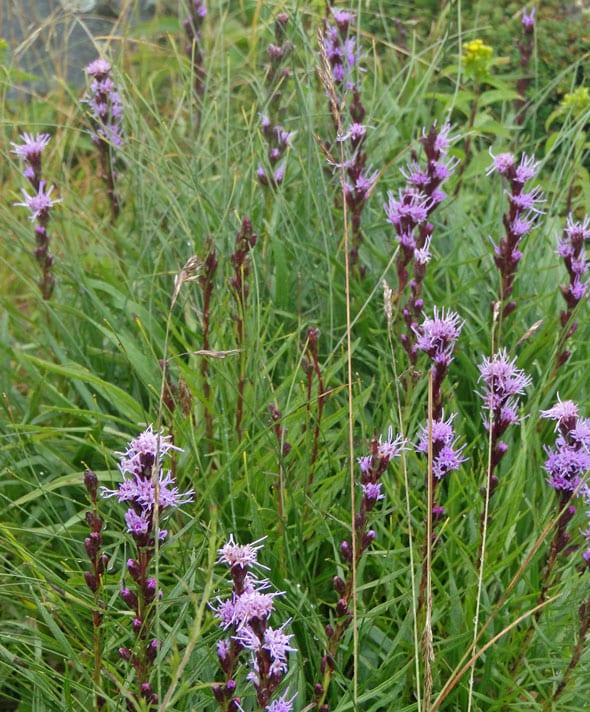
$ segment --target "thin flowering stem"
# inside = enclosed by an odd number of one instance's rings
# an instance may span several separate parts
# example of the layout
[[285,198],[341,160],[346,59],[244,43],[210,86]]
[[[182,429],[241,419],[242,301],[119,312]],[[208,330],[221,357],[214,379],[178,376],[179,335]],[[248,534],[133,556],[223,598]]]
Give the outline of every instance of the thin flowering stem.
[[355,516],[351,541],[342,541],[341,553],[347,568],[347,574],[344,579],[339,576],[333,577],[333,586],[338,598],[335,608],[335,621],[325,626],[325,630],[328,641],[326,652],[321,660],[320,669],[322,681],[315,684],[315,695],[314,708],[320,712],[327,712],[328,707],[325,702],[335,665],[336,655],[344,633],[354,622],[351,606],[354,600],[356,588],[356,575],[361,559],[376,537],[375,531],[369,528],[371,514],[379,500],[384,499],[381,480],[392,460],[398,457],[406,446],[404,439],[399,436],[393,437],[393,428],[389,427],[386,439],[374,437],[371,444],[371,453],[358,459],[358,463],[361,474],[361,485],[362,495],[358,512]]
[[586,255],[586,241],[590,239],[590,218],[586,215],[582,221],[576,223],[570,213],[558,244],[557,253],[562,257],[569,276],[569,283],[560,285],[561,293],[566,303],[566,308],[560,311],[561,336],[559,342],[554,364],[554,375],[569,358],[571,354],[570,350],[566,348],[566,343],[575,333],[578,327],[578,322],[574,320],[574,315],[580,302],[584,299],[587,293],[588,285],[585,278],[588,270],[588,261]]
[[204,0],[188,0],[188,16],[183,23],[187,37],[188,42],[184,50],[190,61],[193,75],[193,87],[194,97],[196,101],[195,117],[195,124],[199,123],[201,112],[200,102],[205,92],[205,86],[206,72],[204,66],[204,47],[203,43],[202,30],[205,18],[207,14],[207,9]]
[[[412,149],[410,162],[402,173],[408,182],[397,198],[392,192],[388,192],[388,202],[383,205],[387,220],[394,226],[399,247],[396,263],[398,286],[392,305],[401,313],[405,329],[400,336],[404,349],[408,355],[411,368],[416,367],[417,355],[415,330],[423,314],[422,288],[427,265],[431,258],[431,243],[434,226],[428,221],[431,215],[447,196],[441,187],[455,170],[457,162],[447,156],[451,140],[449,136],[451,127],[448,123],[439,128],[435,121],[427,133],[425,129],[420,140],[426,160],[425,165],[421,166],[416,152]],[[404,297],[408,287],[410,293]]]
[[94,690],[94,705],[96,710],[100,712],[106,704],[106,700],[101,691],[102,651],[101,627],[103,619],[104,604],[101,599],[101,591],[103,579],[109,560],[109,556],[101,551],[103,543],[102,536],[102,529],[103,523],[98,511],[97,503],[98,479],[95,473],[87,469],[84,474],[84,483],[92,505],[92,510],[87,511],[85,517],[91,533],[84,539],[84,547],[90,562],[90,570],[85,572],[84,577],[87,585],[94,597],[94,607],[92,611],[94,666],[92,675]]
[[[309,421],[312,401],[312,387],[315,374],[317,382],[316,392],[317,408],[313,436],[313,442],[309,465],[309,470],[306,493],[309,497],[314,478],[316,462],[319,450],[319,442],[323,409],[329,394],[324,389],[323,378],[318,356],[318,347],[319,329],[308,326],[305,353],[303,364],[307,377],[307,389],[306,410]],[[306,424],[304,424],[304,433],[306,428]]]
[[115,168],[116,156],[116,151],[124,145],[123,128],[123,108],[119,93],[112,77],[112,71],[110,63],[100,57],[88,65],[85,70],[91,81],[89,89],[82,101],[88,105],[90,112],[90,120],[93,130],[91,137],[93,142],[98,148],[102,179],[105,183],[110,204],[113,223],[120,213],[120,199],[116,186],[117,172]]
[[[198,280],[203,292],[203,304],[201,313],[202,345],[203,351],[208,351],[210,347],[209,335],[211,323],[211,299],[214,287],[214,279],[218,264],[218,259],[213,241],[208,237],[206,243],[206,254],[203,264],[203,268]],[[214,449],[214,435],[211,396],[211,388],[209,380],[209,364],[207,358],[202,358],[200,369],[202,383],[204,406],[205,428],[209,451]]]
[[236,695],[236,676],[243,653],[249,654],[249,672],[246,679],[253,685],[260,710],[291,711],[294,697],[287,701],[287,692],[274,700],[275,694],[288,670],[288,653],[297,651],[289,642],[293,636],[283,631],[289,621],[277,628],[269,626],[269,619],[274,609],[274,601],[282,592],[268,592],[271,583],[266,579],[258,579],[251,570],[264,567],[257,560],[258,551],[262,548],[261,540],[245,545],[239,545],[231,535],[228,541],[219,551],[218,563],[226,564],[229,568],[232,581],[232,591],[227,599],[218,598],[215,614],[221,628],[230,635],[218,642],[217,655],[225,681],[213,685],[213,694],[223,712],[237,712],[242,709],[240,705],[241,698]]
[[502,304],[501,317],[507,317],[516,307],[516,303],[512,298],[517,268],[523,254],[520,249],[522,241],[529,232],[536,227],[539,217],[542,213],[538,205],[544,201],[542,190],[537,186],[529,192],[524,192],[525,184],[538,173],[540,165],[534,158],[523,153],[519,165],[512,153],[502,153],[495,156],[490,152],[494,163],[488,168],[487,173],[497,172],[509,186],[505,191],[510,203],[509,210],[503,216],[505,235],[495,248],[494,261],[500,273],[501,281],[497,300]]
[[[553,582],[554,569],[560,555],[567,555],[574,550],[569,547],[570,537],[567,528],[577,510],[571,501],[580,493],[587,497],[587,486],[585,482],[590,466],[590,420],[580,417],[578,406],[571,400],[563,401],[559,400],[551,409],[541,412],[541,417],[555,421],[557,434],[554,448],[545,448],[547,456],[544,467],[549,476],[547,482],[557,492],[558,498],[556,524],[541,578],[538,603],[542,604],[547,600],[549,590]],[[526,632],[520,647],[520,652],[525,652],[533,635],[534,627],[532,622]],[[518,655],[514,660],[511,668],[514,676],[520,666],[522,655]],[[590,548],[583,556],[586,562],[590,561]],[[542,608],[535,615],[535,622],[538,622]]]
[[41,269],[42,276],[38,283],[43,299],[48,301],[53,293],[55,285],[55,279],[52,273],[54,258],[49,251],[49,239],[47,228],[50,218],[50,212],[53,206],[62,200],[51,197],[54,185],[47,187],[46,181],[42,179],[42,155],[50,140],[50,136],[46,134],[39,134],[35,135],[24,133],[20,136],[22,143],[12,143],[13,148],[12,152],[24,160],[25,165],[24,176],[32,186],[33,191],[32,195],[23,189],[24,202],[14,203],[15,206],[25,207],[31,212],[30,221],[36,223],[34,229],[36,245],[33,254]]
[[256,244],[257,236],[253,231],[252,224],[248,217],[244,217],[240,230],[236,233],[235,248],[230,258],[234,271],[233,276],[229,278],[229,283],[236,302],[236,312],[234,318],[237,334],[237,345],[240,352],[240,369],[236,410],[236,432],[239,440],[241,440],[244,396],[244,390],[246,382],[245,369],[246,365],[245,360],[246,356],[244,347],[246,339],[246,308],[249,291],[248,278],[250,271],[250,252]]
[[[284,91],[284,84],[292,74],[287,62],[293,47],[292,43],[287,39],[287,28],[289,20],[289,15],[283,11],[276,16],[274,27],[275,42],[269,45],[267,50],[268,64],[266,68],[267,100],[267,109],[260,116],[260,125],[263,137],[267,145],[267,167],[259,163],[257,170],[257,176],[260,184],[265,187],[277,187],[283,182],[285,176],[287,159],[286,154],[292,143],[294,132],[287,132],[282,125],[282,118],[285,112],[285,107],[280,104]],[[270,202],[269,191],[266,197]]]
[[523,125],[526,114],[527,104],[526,94],[531,81],[531,77],[529,71],[530,60],[532,56],[534,47],[535,21],[535,7],[533,7],[529,14],[523,7],[521,22],[524,36],[519,41],[518,45],[520,57],[520,64],[523,74],[517,81],[516,87],[519,97],[513,101],[517,113],[515,120],[518,125]]
[[133,648],[122,647],[118,650],[121,658],[133,666],[135,673],[136,692],[127,699],[128,709],[133,710],[141,699],[147,710],[157,710],[158,694],[154,691],[150,680],[152,668],[158,653],[160,642],[153,636],[155,602],[159,597],[157,578],[150,576],[150,567],[156,550],[157,542],[164,541],[168,531],[160,529],[158,519],[161,513],[167,513],[174,508],[192,501],[193,491],[181,493],[176,486],[170,471],[164,472],[160,465],[162,457],[180,449],[173,445],[170,437],[155,431],[150,426],[130,443],[126,451],[121,456],[119,467],[122,479],[117,489],[100,488],[101,496],[105,498],[116,497],[120,503],[127,503],[129,507],[125,515],[127,530],[134,543],[136,554],[127,560],[127,571],[134,584],[133,590],[125,585],[120,592],[121,598],[133,614],[132,629],[136,639]]
[[[349,221],[346,197],[346,178],[344,164],[344,147],[340,142],[340,182],[342,198],[343,230],[345,270],[346,349],[348,424],[348,446],[351,530],[351,554],[353,562],[357,558],[355,530],[356,508],[354,454],[353,378],[352,355],[352,329],[350,275],[351,275]],[[335,83],[325,42],[325,36],[318,32],[321,64],[317,71],[328,96],[338,136],[342,134],[342,125],[340,107],[337,97]],[[358,696],[358,643],[356,566],[351,571],[353,660],[352,689],[353,704],[356,704]],[[318,690],[318,697],[325,696],[324,692]],[[316,708],[323,712],[319,703]]]
[[281,425],[282,413],[272,402],[269,406],[269,410],[273,425],[278,447],[277,468],[277,485],[276,489],[277,495],[277,502],[279,522],[279,526],[281,533],[284,523],[284,495],[283,488],[284,482],[283,459],[291,451],[291,445],[286,438],[287,433],[287,429]]

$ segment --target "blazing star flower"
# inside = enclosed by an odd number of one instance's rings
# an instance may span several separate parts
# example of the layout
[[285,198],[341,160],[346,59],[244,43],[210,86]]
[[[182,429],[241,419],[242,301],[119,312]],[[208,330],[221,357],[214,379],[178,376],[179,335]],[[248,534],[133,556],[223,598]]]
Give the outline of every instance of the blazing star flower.
[[533,7],[527,16],[526,8],[523,8],[522,13],[522,24],[525,30],[525,32],[529,33],[533,32],[534,28],[535,20],[535,12],[536,8]]
[[39,220],[43,222],[47,221],[49,210],[56,204],[63,201],[60,199],[51,198],[51,194],[55,186],[50,186],[48,190],[45,190],[46,184],[45,180],[40,181],[38,192],[33,195],[29,195],[25,189],[21,189],[24,197],[24,202],[14,203],[14,206],[18,206],[27,207],[31,212],[30,220],[33,222]]
[[[100,488],[102,498],[117,497],[119,502],[127,502],[132,504],[125,517],[129,533],[136,536],[146,535],[152,530],[154,508],[157,502],[160,512],[186,504],[193,499],[194,491],[181,493],[175,485],[175,481],[170,472],[164,473],[159,464],[160,459],[165,456],[172,450],[180,451],[180,449],[172,444],[170,436],[154,432],[151,425],[130,443],[125,453],[119,453],[121,457],[119,469],[123,478],[117,489]],[[154,483],[153,470],[156,465],[158,469],[158,475]],[[165,530],[160,530],[159,535],[161,540],[166,534]]]
[[409,188],[403,191],[399,190],[399,199],[396,199],[392,192],[388,190],[388,202],[383,205],[388,220],[394,227],[399,228],[399,232],[405,232],[408,227],[412,229],[417,225],[423,222],[427,219],[431,202],[431,198],[423,193]]
[[559,491],[573,492],[582,483],[586,473],[590,468],[590,420],[579,417],[579,408],[573,401],[562,401],[558,399],[558,403],[549,410],[541,411],[541,417],[556,421],[557,436],[554,448],[545,448],[547,455],[544,468],[549,474],[548,483],[555,489]]
[[235,542],[232,533],[227,543],[218,550],[219,557],[216,562],[227,564],[230,568],[236,565],[246,568],[256,566],[267,568],[257,561],[257,552],[265,546],[261,542],[267,537],[264,537],[252,543],[245,545],[241,545]]
[[531,384],[532,380],[523,370],[516,367],[516,359],[510,360],[505,348],[490,358],[484,357],[482,364],[478,367],[480,372],[480,380],[484,381],[486,387],[482,396],[484,403],[488,409],[497,410],[503,407],[515,396],[523,394],[525,388]]
[[35,136],[25,132],[20,137],[23,144],[11,143],[14,148],[11,152],[22,158],[29,163],[36,164],[40,162],[42,153],[48,144],[51,138],[50,134],[44,133],[40,133]]
[[[434,478],[438,481],[451,471],[458,470],[462,462],[467,461],[462,455],[465,445],[457,447],[458,435],[456,438],[452,424],[456,414],[452,414],[447,420],[441,419],[432,421],[432,445],[433,461],[432,465]],[[415,447],[417,452],[427,455],[429,447],[429,431],[428,424],[420,426],[418,441]]]
[[452,352],[459,336],[464,322],[457,313],[448,310],[445,315],[444,307],[440,310],[440,314],[435,306],[433,318],[425,317],[423,324],[415,330],[417,337],[417,347],[429,355],[434,362],[443,362],[448,365],[452,359]]
[[288,690],[283,695],[275,700],[265,707],[265,712],[292,712],[293,707],[293,703],[297,695],[293,695],[290,700],[287,700]]

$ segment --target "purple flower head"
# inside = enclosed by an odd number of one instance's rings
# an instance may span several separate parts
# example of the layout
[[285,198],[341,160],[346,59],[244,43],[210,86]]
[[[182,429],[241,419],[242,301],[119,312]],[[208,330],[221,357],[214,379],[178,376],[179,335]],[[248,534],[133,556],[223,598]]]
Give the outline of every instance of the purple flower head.
[[590,239],[590,216],[585,216],[583,222],[575,222],[573,216],[570,214],[567,219],[566,227],[565,231],[569,239],[572,244],[582,244],[585,240]]
[[257,552],[264,546],[260,542],[264,541],[264,537],[250,544],[242,545],[235,542],[231,533],[228,542],[218,550],[219,557],[217,562],[227,564],[230,568],[236,565],[246,568],[256,566],[267,568],[257,562]]
[[525,388],[531,384],[531,379],[523,370],[516,367],[516,359],[509,360],[507,350],[503,349],[490,359],[485,357],[479,367],[480,379],[484,381],[486,387],[482,397],[487,408],[494,410],[504,406],[511,397],[523,394]]
[[[125,453],[118,453],[121,457],[119,469],[123,478],[117,489],[100,488],[102,498],[117,497],[119,502],[127,502],[132,504],[125,517],[129,533],[139,536],[146,535],[151,531],[153,522],[153,512],[156,501],[160,511],[180,506],[192,501],[195,492],[191,490],[181,494],[175,484],[175,480],[169,471],[165,473],[160,466],[160,460],[172,450],[182,450],[172,444],[170,436],[154,432],[151,425],[130,443]],[[166,535],[166,530],[160,530],[159,536],[162,540]],[[154,468],[157,468],[157,477],[154,477]]]
[[522,24],[525,30],[525,32],[529,33],[533,31],[535,22],[535,9],[537,8],[533,7],[527,16],[526,8],[523,8],[522,13]]
[[46,181],[42,180],[39,184],[39,188],[37,194],[29,195],[25,189],[21,189],[24,197],[24,202],[14,203],[15,206],[20,206],[28,208],[31,212],[30,221],[39,220],[44,223],[48,220],[50,209],[56,204],[63,200],[51,198],[51,194],[55,186],[50,186],[48,190],[45,190],[46,185]]
[[397,228],[399,233],[405,232],[408,227],[413,228],[414,226],[426,221],[431,205],[431,198],[418,190],[409,188],[399,192],[399,199],[396,199],[392,192],[388,192],[388,202],[383,205],[387,220]]
[[109,62],[101,58],[99,58],[88,64],[85,70],[88,75],[98,79],[103,78],[109,75],[111,71],[111,66]]
[[378,445],[378,453],[379,457],[388,461],[388,462],[394,458],[398,457],[402,451],[406,449],[406,442],[404,438],[400,436],[393,437],[393,429],[390,425],[387,433],[387,437],[384,441],[380,435]]
[[41,155],[51,139],[51,135],[44,133],[40,133],[35,136],[25,132],[20,137],[22,144],[11,142],[11,144],[14,148],[11,152],[22,158],[26,161],[33,164],[38,164],[41,159]]
[[444,307],[440,311],[440,316],[435,306],[433,318],[425,317],[423,324],[414,330],[417,337],[417,347],[429,355],[432,360],[437,361],[442,359],[450,363],[451,355],[464,323],[456,312],[449,311],[445,312]]
[[539,186],[536,186],[533,190],[528,193],[522,192],[515,194],[507,190],[505,192],[512,204],[521,211],[527,210],[541,215],[544,212],[536,208],[536,204],[544,202],[543,194]]
[[428,236],[424,243],[423,247],[415,249],[414,258],[417,263],[421,265],[426,265],[430,261],[431,257],[431,253],[430,249],[431,243],[431,236]]
[[291,621],[287,620],[280,628],[275,630],[271,627],[267,627],[264,632],[262,647],[267,650],[271,658],[271,673],[276,673],[283,674],[287,672],[287,652],[297,652],[297,649],[290,645],[290,641],[294,634],[284,634],[284,627]]
[[515,177],[516,181],[524,185],[526,182],[536,176],[540,168],[541,162],[535,160],[534,156],[527,156],[524,152],[521,157],[521,161],[519,165],[516,169],[516,175]]
[[549,475],[547,482],[556,490],[572,492],[581,484],[583,476],[590,468],[590,454],[585,450],[568,447],[566,443],[562,442],[561,446],[556,449],[546,448],[547,458],[543,467]]
[[486,175],[490,175],[494,171],[502,175],[512,175],[515,169],[515,159],[513,154],[507,152],[499,154],[495,157],[490,147],[489,152],[493,160],[492,164],[486,171]]
[[[452,414],[447,420],[441,419],[432,421],[432,442],[433,464],[433,474],[436,480],[442,479],[448,472],[459,469],[460,464],[466,460],[462,455],[465,445],[458,447],[452,423],[456,414]],[[429,448],[429,429],[427,424],[421,426],[416,447],[417,452],[427,455]]]
[[579,411],[579,407],[571,400],[561,401],[558,394],[558,402],[551,408],[547,410],[541,411],[541,417],[556,421],[556,429],[562,430],[562,428],[569,430],[575,428],[578,419]]
[[234,601],[233,608],[233,617],[232,622],[238,631],[244,626],[255,620],[267,620],[274,608],[274,598],[282,593],[265,593],[255,590],[245,592]]
[[384,496],[382,492],[382,483],[375,483],[369,482],[361,485],[363,493],[367,500],[374,502],[384,499]]
[[287,696],[290,691],[286,691],[282,696],[273,701],[265,707],[265,712],[292,712],[293,707],[293,703],[297,695],[298,694],[293,695],[288,701]]

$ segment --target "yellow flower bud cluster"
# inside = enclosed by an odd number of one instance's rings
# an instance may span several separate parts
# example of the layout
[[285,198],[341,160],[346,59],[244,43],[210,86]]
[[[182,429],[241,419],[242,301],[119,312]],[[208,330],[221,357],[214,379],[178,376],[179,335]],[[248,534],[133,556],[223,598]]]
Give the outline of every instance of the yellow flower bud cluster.
[[468,78],[472,78],[477,81],[482,81],[490,75],[490,70],[493,54],[493,48],[487,45],[480,39],[476,39],[463,44],[463,53],[462,60],[465,73]]

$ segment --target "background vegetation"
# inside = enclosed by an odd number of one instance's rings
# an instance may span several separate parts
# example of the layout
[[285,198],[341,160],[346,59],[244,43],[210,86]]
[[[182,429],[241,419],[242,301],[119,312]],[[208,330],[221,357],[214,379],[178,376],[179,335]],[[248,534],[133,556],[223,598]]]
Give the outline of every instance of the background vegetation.
[[[558,700],[555,695],[580,640],[580,627],[588,614],[588,570],[581,556],[587,519],[582,501],[569,527],[572,552],[558,556],[543,614],[514,623],[539,602],[543,573],[560,507],[542,469],[554,425],[538,415],[561,400],[573,399],[588,414],[589,330],[586,299],[579,306],[569,361],[554,366],[564,335],[559,315],[567,272],[555,249],[569,213],[581,221],[590,202],[587,79],[588,20],[549,2],[538,8],[524,122],[517,121],[521,8],[515,2],[415,3],[412,11],[377,0],[354,4],[356,36],[365,53],[357,79],[366,113],[368,162],[379,174],[363,213],[359,269],[346,269],[345,221],[338,172],[328,167],[322,145],[337,147],[325,90],[318,78],[318,31],[324,23],[324,3],[221,1],[210,5],[202,30],[204,89],[195,93],[195,63],[185,54],[185,6],[97,44],[97,53],[111,61],[124,110],[125,144],[115,152],[121,213],[114,221],[82,92],[61,84],[44,96],[13,97],[16,68],[2,69],[0,315],[0,709],[75,710],[95,706],[93,597],[85,582],[88,497],[82,475],[90,468],[109,489],[119,484],[118,455],[149,423],[171,435],[179,448],[173,468],[180,490],[195,489],[195,498],[166,522],[171,534],[158,550],[157,637],[163,642],[151,683],[170,710],[218,710],[211,688],[221,678],[215,647],[222,634],[209,605],[229,590],[216,553],[231,534],[242,544],[266,538],[259,557],[278,596],[275,615],[294,635],[288,677],[295,710],[311,710],[328,642],[325,626],[335,618],[334,575],[347,575],[340,542],[350,537],[352,497],[348,463],[370,452],[372,439],[392,429],[414,443],[427,415],[429,359],[421,353],[412,387],[398,319],[389,329],[383,306],[383,279],[395,290],[397,241],[382,204],[407,182],[401,173],[433,121],[452,124],[450,152],[462,165],[446,186],[448,197],[433,215],[432,255],[423,286],[426,315],[436,307],[455,310],[465,322],[445,385],[445,411],[451,414],[467,460],[444,480],[437,495],[446,509],[432,563],[433,698],[424,695],[425,667],[419,641],[426,621],[417,606],[427,511],[425,459],[410,447],[383,475],[385,498],[370,515],[376,537],[357,570],[354,623],[342,639],[326,701],[331,710],[512,710],[587,709],[590,658],[585,648]],[[478,364],[503,346],[533,380],[521,407],[522,423],[507,433],[508,451],[498,469],[483,565],[478,650],[502,632],[464,674],[456,675],[472,654],[488,439],[482,420]],[[538,227],[526,239],[515,285],[516,311],[495,324],[490,306],[501,283],[493,258],[508,204],[499,175],[486,175],[491,150],[533,154],[542,164],[537,181],[546,197]],[[118,594],[129,579],[125,563],[133,553],[122,504],[98,498],[104,550],[111,557],[101,585],[101,693],[108,709],[123,709],[134,675],[116,651],[133,643],[130,612]],[[61,199],[48,223],[56,288],[49,301],[41,297],[32,223],[19,203],[26,181],[11,145],[24,132],[48,132],[52,138],[43,155],[43,175]],[[283,183],[262,187],[256,175],[259,162],[266,166],[268,145],[259,118],[269,111],[268,48],[278,13],[288,13],[289,75],[281,84],[281,125],[292,133]],[[463,43],[480,37],[495,50],[489,76],[468,78],[461,61]],[[209,308],[204,301],[204,266],[180,285],[177,277],[191,256],[203,264],[213,244],[217,258]],[[244,216],[258,236],[241,269],[231,260]],[[242,672],[239,681],[243,710],[259,709]],[[307,329],[319,329],[316,367]],[[248,286],[247,295],[230,284],[239,276]],[[444,698],[436,699],[450,679],[457,682]],[[578,103],[562,102],[580,89]]]

